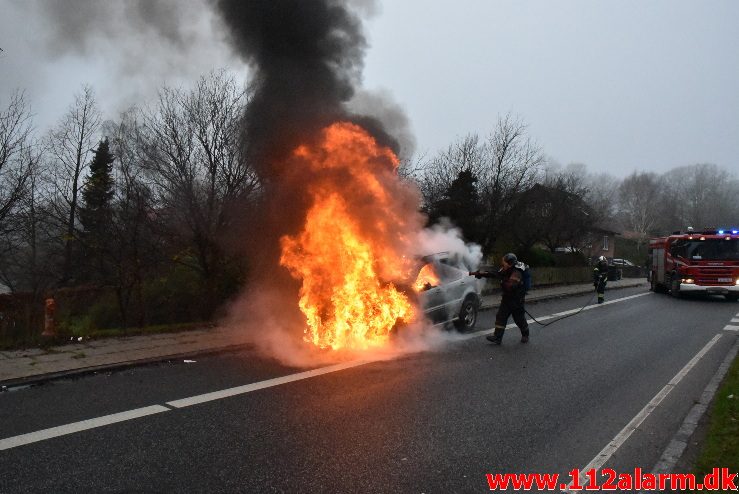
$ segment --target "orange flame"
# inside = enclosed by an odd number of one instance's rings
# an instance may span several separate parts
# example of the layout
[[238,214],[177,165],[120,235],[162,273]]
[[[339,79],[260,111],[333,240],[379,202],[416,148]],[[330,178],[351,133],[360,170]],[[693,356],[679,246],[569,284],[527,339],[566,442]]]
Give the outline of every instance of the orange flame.
[[433,266],[430,264],[426,264],[420,271],[414,284],[413,288],[418,292],[425,290],[431,287],[435,287],[439,285],[440,281],[434,270]]
[[407,240],[416,226],[407,213],[408,193],[397,178],[398,159],[390,149],[380,146],[359,126],[348,123],[336,123],[323,130],[322,141],[313,146],[301,146],[294,153],[314,176],[308,187],[311,201],[302,230],[296,236],[284,236],[281,240],[282,253],[280,263],[289,269],[291,274],[302,282],[298,306],[307,319],[303,339],[321,348],[343,349],[365,349],[384,345],[398,321],[409,322],[415,318],[416,309],[408,296],[397,288],[396,282],[403,283],[412,269],[410,257],[404,254]]

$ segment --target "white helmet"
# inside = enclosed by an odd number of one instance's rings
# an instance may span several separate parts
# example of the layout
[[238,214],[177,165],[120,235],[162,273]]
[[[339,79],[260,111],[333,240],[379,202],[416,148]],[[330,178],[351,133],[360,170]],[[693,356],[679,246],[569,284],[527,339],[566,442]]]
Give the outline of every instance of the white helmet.
[[607,260],[605,256],[601,256],[598,258],[598,262],[607,262]]

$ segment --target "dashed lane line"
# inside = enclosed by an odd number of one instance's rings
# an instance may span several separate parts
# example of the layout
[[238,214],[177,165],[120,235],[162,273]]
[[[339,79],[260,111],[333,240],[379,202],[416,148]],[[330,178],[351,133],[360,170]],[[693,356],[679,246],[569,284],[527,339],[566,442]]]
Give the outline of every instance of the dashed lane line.
[[165,404],[175,408],[182,408],[207,402],[212,401],[247,393],[288,383],[306,379],[359,366],[371,362],[371,360],[357,360],[316,369],[308,371],[267,380],[195,396],[178,400],[170,401]]
[[28,444],[88,430],[155,414],[169,411],[170,409],[160,405],[155,405],[85,420],[12,437],[0,440],[0,450],[5,450]]

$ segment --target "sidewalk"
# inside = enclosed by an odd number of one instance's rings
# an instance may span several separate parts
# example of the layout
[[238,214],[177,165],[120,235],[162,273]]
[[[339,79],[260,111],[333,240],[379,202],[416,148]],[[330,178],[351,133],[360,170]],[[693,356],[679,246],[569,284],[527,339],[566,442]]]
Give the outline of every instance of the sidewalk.
[[206,329],[192,330],[175,333],[122,337],[88,340],[44,349],[40,348],[12,351],[0,351],[0,387],[4,387],[29,384],[69,375],[99,371],[173,359],[186,358],[193,355],[217,352],[246,346],[247,342],[243,334],[233,329],[214,327]]
[[[44,349],[37,348],[22,350],[0,352],[0,387],[6,387],[35,383],[55,378],[174,359],[184,359],[198,354],[211,353],[244,347],[248,345],[245,335],[236,329],[214,327],[206,329],[185,331],[180,333],[161,334],[90,340]],[[529,302],[593,292],[593,285],[581,284],[532,289],[527,298]],[[625,279],[608,283],[608,289],[642,286],[648,286],[644,279]],[[482,310],[496,308],[500,302],[500,294],[483,296]]]

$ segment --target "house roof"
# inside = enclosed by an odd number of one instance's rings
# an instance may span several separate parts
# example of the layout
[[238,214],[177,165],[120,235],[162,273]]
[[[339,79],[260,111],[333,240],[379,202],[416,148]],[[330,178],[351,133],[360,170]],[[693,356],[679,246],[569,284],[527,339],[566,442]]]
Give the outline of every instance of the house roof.
[[611,227],[601,224],[599,224],[591,228],[591,231],[598,233],[609,234],[617,235],[621,235],[621,232],[615,230]]

